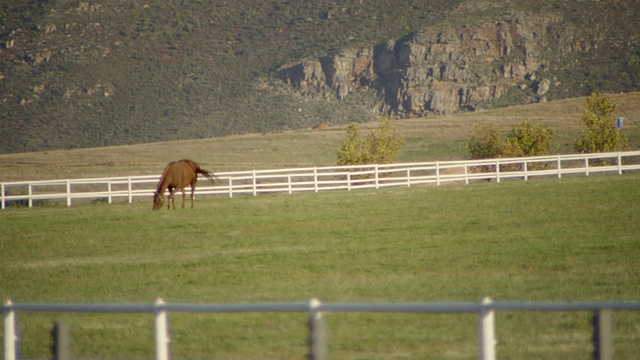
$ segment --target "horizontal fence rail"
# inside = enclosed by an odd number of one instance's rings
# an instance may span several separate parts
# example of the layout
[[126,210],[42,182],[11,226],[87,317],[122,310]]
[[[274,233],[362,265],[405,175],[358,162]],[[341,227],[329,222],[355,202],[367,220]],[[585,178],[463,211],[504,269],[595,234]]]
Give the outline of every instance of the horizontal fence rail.
[[612,359],[611,312],[616,311],[640,311],[640,302],[598,302],[564,303],[495,302],[486,297],[481,303],[387,303],[369,304],[347,303],[325,304],[316,299],[312,299],[307,303],[248,304],[226,305],[168,304],[159,299],[153,304],[122,305],[112,304],[14,304],[9,300],[2,306],[3,318],[4,360],[17,360],[17,312],[90,313],[148,313],[154,315],[155,360],[170,360],[170,334],[167,314],[171,312],[184,313],[243,313],[300,312],[308,314],[309,327],[308,342],[308,359],[327,359],[327,329],[324,316],[328,313],[346,312],[401,313],[446,313],[450,314],[463,313],[478,313],[478,333],[480,360],[496,360],[495,311],[522,311],[555,312],[584,311],[593,313],[593,359]]
[[[387,187],[407,187],[426,184],[439,185],[450,182],[469,183],[473,181],[519,179],[527,180],[534,177],[555,177],[560,178],[564,175],[578,174],[587,175],[601,173],[621,174],[640,170],[640,151],[563,155],[454,161],[438,161],[434,162],[321,167],[217,173],[219,180],[215,185],[202,180],[196,190],[197,195],[222,195],[232,197],[238,195],[254,195],[272,193],[316,192],[334,190],[377,189]],[[0,182],[0,203],[2,210],[12,204],[23,204],[30,207],[40,201],[63,201],[70,207],[74,200],[87,199],[94,201],[111,203],[117,199],[126,199],[130,204],[136,198],[151,198],[160,176],[156,175],[122,177],[36,181]]]

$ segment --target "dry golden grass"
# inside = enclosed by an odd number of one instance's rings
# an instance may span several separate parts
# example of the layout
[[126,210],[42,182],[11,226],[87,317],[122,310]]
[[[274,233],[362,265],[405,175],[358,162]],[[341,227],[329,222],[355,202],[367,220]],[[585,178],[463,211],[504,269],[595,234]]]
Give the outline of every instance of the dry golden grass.
[[[12,154],[0,155],[0,181],[14,181],[48,179],[159,174],[168,161],[184,158],[194,159],[207,169],[215,172],[294,167],[327,166],[335,164],[337,151],[345,137],[346,125],[325,128],[262,134],[244,135],[207,139],[144,144],[126,146]],[[582,126],[581,114],[584,106],[584,97],[565,100],[498,109],[398,121],[396,125],[405,140],[405,145],[399,156],[398,162],[461,159],[468,157],[467,144],[469,131],[479,121],[483,120],[494,123],[506,132],[517,123],[526,118],[553,127],[556,132],[555,141],[557,153],[571,153],[573,141],[580,133]],[[624,132],[630,137],[630,149],[640,149],[640,92],[611,95],[618,105],[617,115],[625,118]],[[376,122],[360,125],[361,132],[365,132],[376,127]]]

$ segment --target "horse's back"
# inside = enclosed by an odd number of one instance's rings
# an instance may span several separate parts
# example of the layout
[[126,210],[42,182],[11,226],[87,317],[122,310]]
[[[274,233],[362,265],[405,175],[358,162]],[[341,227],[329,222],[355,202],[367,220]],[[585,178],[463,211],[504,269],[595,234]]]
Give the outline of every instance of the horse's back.
[[181,160],[170,163],[165,170],[166,173],[164,175],[170,185],[181,188],[190,184],[193,183],[197,176],[196,168],[194,168],[194,162],[190,161]]
[[196,162],[192,160],[188,159],[180,159],[182,160],[178,160],[177,163],[180,163],[188,165],[194,172],[195,174],[200,169],[200,165]]

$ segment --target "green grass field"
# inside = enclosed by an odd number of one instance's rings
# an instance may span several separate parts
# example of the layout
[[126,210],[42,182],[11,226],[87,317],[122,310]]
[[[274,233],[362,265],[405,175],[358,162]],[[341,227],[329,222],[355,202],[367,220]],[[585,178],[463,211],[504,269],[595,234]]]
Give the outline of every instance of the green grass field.
[[[151,202],[15,208],[0,212],[0,297],[19,303],[153,303],[158,297],[173,303],[248,303],[305,302],[314,296],[325,302],[416,302],[479,301],[487,295],[498,301],[565,301],[640,300],[640,174],[593,176],[569,176],[558,179],[418,187],[385,190],[234,197],[199,197],[194,209],[151,212]],[[329,357],[336,359],[477,359],[477,315],[328,314]],[[265,359],[304,358],[306,351],[306,314],[171,314],[172,354],[177,359]],[[72,354],[84,358],[150,358],[153,354],[152,315],[73,315],[20,313],[19,322],[21,358],[45,358],[49,352],[49,334],[51,323],[62,316],[70,322],[73,339]],[[591,329],[589,313],[512,313],[497,313],[498,357],[506,359],[589,359]],[[635,359],[640,350],[640,313],[616,313],[614,317],[615,359]]]

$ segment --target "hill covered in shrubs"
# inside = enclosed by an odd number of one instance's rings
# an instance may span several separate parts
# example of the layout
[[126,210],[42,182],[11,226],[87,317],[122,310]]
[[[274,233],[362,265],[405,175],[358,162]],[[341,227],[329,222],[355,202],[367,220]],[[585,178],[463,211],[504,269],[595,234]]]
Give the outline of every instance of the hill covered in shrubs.
[[55,1],[2,2],[0,15],[0,153],[8,153],[129,144],[297,129],[329,124],[368,121],[382,114],[400,117],[423,116],[586,95],[595,89],[606,92],[637,91],[640,87],[640,37],[632,26],[640,16],[640,5],[633,2],[551,1],[529,2],[520,0],[499,2],[477,1],[340,1],[172,1],[160,2],[103,0],[91,2]]

